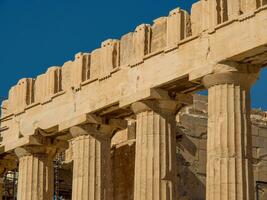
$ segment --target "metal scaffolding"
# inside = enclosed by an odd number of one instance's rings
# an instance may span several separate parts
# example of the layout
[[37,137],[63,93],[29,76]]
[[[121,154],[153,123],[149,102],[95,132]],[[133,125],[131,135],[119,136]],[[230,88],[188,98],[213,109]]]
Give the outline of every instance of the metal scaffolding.
[[17,170],[13,170],[15,171],[9,171],[4,175],[3,182],[3,191],[4,189],[3,196],[3,200],[16,200],[17,198],[17,191],[18,179],[18,175]]
[[[56,157],[53,164],[54,164],[54,200],[71,200],[71,191],[72,183],[71,178],[67,180],[66,181],[66,177],[72,177],[71,167],[67,167],[64,163],[65,156],[64,153],[59,153]],[[4,175],[3,180],[3,200],[16,200],[17,198],[18,175],[18,172],[16,168],[15,170],[11,171],[9,171]]]
[[71,200],[71,193],[72,181],[68,181],[64,180],[64,174],[70,175],[72,178],[72,175],[71,170],[65,168],[67,167],[64,164],[65,158],[65,154],[63,153],[61,153],[57,155],[54,161],[54,200]]

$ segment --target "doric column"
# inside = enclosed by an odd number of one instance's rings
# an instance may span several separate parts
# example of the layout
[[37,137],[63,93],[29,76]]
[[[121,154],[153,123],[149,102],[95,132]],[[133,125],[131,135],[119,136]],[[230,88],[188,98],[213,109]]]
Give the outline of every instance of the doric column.
[[229,63],[219,64],[215,67],[214,73],[203,78],[203,83],[208,89],[208,130],[207,153],[207,173],[206,196],[206,200],[254,200],[254,193],[252,163],[252,140],[250,120],[250,87],[257,80],[259,69],[255,66],[250,66],[243,64]]
[[48,152],[40,146],[32,147],[19,148],[15,150],[15,152],[19,159],[19,170],[17,200],[49,200],[53,199],[54,179],[53,164],[53,160],[55,153],[54,151]]
[[176,133],[175,129],[176,127],[175,112],[177,109],[177,102],[170,100],[150,100],[152,101],[137,102],[132,105],[132,109],[136,115],[136,121],[137,125],[136,130],[136,147],[135,170],[134,200],[176,200],[176,181],[177,177],[176,170]]
[[73,140],[71,141],[73,156],[73,175],[72,196],[72,200],[112,200],[113,198],[112,192],[111,161],[111,136],[113,131],[115,130],[113,126],[100,124],[87,124],[89,125],[77,126],[70,128],[70,132],[73,136]]

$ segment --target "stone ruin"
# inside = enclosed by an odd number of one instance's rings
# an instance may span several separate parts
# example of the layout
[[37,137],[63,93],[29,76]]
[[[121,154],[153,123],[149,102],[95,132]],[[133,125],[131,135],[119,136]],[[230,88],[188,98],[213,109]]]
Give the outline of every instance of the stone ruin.
[[[2,102],[1,122],[0,165],[2,175],[18,167],[18,179],[17,200],[51,200],[54,195],[54,169],[53,162],[56,156],[65,152],[65,165],[71,165],[68,177],[72,177],[71,200],[118,200],[122,199],[149,200],[203,199],[210,200],[249,200],[265,198],[266,172],[265,158],[266,144],[266,113],[250,110],[250,88],[257,80],[261,70],[267,63],[267,0],[200,0],[192,6],[191,14],[179,8],[170,12],[168,16],[156,19],[152,25],[144,24],[137,27],[134,31],[123,36],[119,40],[111,39],[104,41],[99,48],[89,53],[77,53],[73,61],[66,62],[62,67],[56,66],[50,67],[46,73],[34,78],[23,78],[10,89],[8,99]],[[193,94],[208,88],[208,104],[195,100],[206,109],[195,109]]]

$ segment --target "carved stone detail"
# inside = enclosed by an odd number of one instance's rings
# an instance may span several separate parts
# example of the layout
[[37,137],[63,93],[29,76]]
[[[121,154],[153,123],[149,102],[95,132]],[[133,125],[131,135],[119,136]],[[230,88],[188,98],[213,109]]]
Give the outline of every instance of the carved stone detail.
[[53,158],[56,152],[52,153],[52,152],[48,153],[42,150],[37,147],[32,147],[28,148],[19,148],[15,150],[15,152],[19,159],[19,168],[18,191],[18,200],[51,200],[53,197],[54,183]]
[[158,101],[140,102],[132,104],[132,108],[136,115],[137,119],[136,120],[137,125],[136,134],[136,148],[135,171],[134,200],[144,199],[149,200],[176,200],[176,161],[175,116],[174,114],[177,106],[177,102],[168,100],[169,101]]
[[111,200],[112,198],[111,168],[111,154],[110,150],[111,146],[111,140],[107,137],[99,137],[95,138],[96,134],[96,128],[94,131],[91,126],[90,129],[86,129],[79,127],[74,127],[70,129],[71,134],[75,137],[71,142],[73,156],[73,174],[72,197],[73,200]]
[[219,64],[218,67],[219,67],[216,74],[206,76],[203,80],[204,85],[208,88],[209,95],[208,122],[207,162],[207,174],[206,197],[207,200],[221,199],[234,200],[254,200],[252,157],[252,140],[250,118],[250,87],[256,79],[258,73],[246,73],[245,66],[239,66],[235,63]]

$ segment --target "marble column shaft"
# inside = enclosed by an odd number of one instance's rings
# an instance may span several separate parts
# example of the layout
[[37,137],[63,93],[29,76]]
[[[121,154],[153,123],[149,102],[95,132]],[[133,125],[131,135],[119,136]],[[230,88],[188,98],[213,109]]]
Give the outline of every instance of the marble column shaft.
[[207,153],[207,173],[206,196],[206,200],[254,200],[254,195],[252,159],[252,140],[250,118],[250,87],[256,79],[257,73],[252,72],[226,71],[206,76],[203,81],[205,86],[208,88],[208,130]]
[[137,125],[136,136],[136,148],[135,171],[134,200],[176,200],[176,180],[177,176],[176,171],[176,147],[175,116],[174,112],[177,105],[174,101],[152,101],[148,102],[139,102],[132,105],[132,109],[136,114],[136,121]]
[[17,153],[19,160],[19,172],[18,183],[17,200],[50,200],[53,198],[54,186],[54,180],[53,161],[53,157],[45,153],[35,153],[31,154],[31,153],[25,151],[23,154]]
[[74,138],[72,142],[73,154],[73,160],[74,164],[73,169],[73,177],[72,196],[72,200],[111,200],[112,196],[111,171],[111,154],[110,150],[111,146],[110,139],[108,138],[96,138],[88,134],[84,135],[79,135]]

